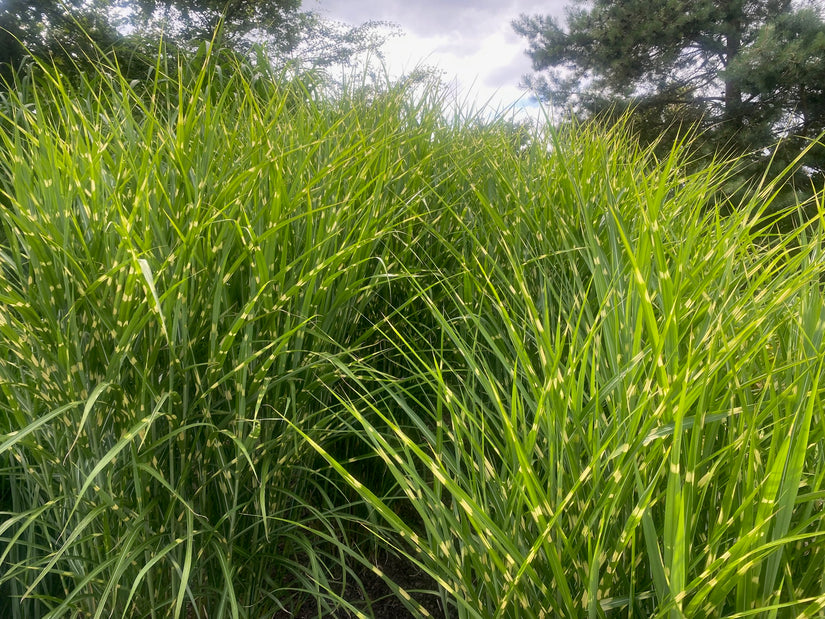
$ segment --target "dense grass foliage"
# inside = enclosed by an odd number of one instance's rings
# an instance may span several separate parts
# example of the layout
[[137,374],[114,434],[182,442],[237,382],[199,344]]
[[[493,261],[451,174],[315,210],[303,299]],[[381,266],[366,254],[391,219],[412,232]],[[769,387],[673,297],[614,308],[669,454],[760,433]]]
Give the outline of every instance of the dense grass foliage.
[[[379,552],[393,552],[433,577],[442,608],[460,618],[622,616],[820,616],[825,606],[825,455],[822,216],[780,238],[761,223],[774,195],[770,185],[733,210],[719,196],[728,168],[719,164],[687,175],[679,144],[664,162],[636,147],[621,126],[609,131],[579,127],[527,136],[500,122],[447,121],[436,88],[362,88],[329,98],[307,78],[272,75],[266,67],[206,56],[166,71],[159,65],[146,83],[128,83],[114,67],[73,85],[40,66],[0,103],[0,615],[11,617],[270,617],[279,610],[373,612],[350,595]],[[416,597],[385,577],[414,617],[426,614]]]

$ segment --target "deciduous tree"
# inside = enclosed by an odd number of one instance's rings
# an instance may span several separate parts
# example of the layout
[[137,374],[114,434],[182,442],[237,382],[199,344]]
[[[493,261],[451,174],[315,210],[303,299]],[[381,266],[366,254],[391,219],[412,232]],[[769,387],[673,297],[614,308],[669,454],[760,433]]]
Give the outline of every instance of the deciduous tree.
[[120,52],[121,62],[143,55],[151,63],[155,57],[161,39],[167,47],[195,49],[203,41],[213,41],[219,46],[245,53],[252,45],[263,43],[271,54],[282,59],[293,59],[299,55],[306,64],[325,66],[338,63],[345,64],[365,51],[378,49],[391,33],[383,22],[369,22],[354,27],[329,21],[312,12],[302,11],[300,0],[5,0],[0,6],[0,66],[17,65],[28,53],[52,60],[71,69],[96,58],[99,53]]

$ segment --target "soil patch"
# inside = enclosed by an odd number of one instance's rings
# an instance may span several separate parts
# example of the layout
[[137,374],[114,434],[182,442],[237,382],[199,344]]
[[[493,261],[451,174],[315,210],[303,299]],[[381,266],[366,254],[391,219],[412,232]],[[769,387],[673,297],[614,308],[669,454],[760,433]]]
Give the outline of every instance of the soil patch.
[[[411,613],[381,578],[368,568],[363,567],[355,570],[363,589],[354,583],[348,584],[342,597],[365,614],[376,619],[418,619],[424,615]],[[388,553],[383,553],[375,561],[375,565],[390,579],[410,594],[413,599],[423,606],[433,619],[452,619],[455,615],[452,608],[444,609],[441,598],[434,593],[439,589],[431,577],[405,559]],[[315,605],[311,600],[307,600],[292,612],[280,611],[271,619],[354,619],[356,616],[343,609],[319,616]]]

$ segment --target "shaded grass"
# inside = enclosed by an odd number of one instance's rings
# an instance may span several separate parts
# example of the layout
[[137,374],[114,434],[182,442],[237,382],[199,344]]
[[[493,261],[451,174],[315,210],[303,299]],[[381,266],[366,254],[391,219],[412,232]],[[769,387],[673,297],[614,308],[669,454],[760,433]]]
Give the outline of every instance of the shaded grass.
[[[779,238],[756,225],[775,195],[771,185],[723,218],[716,200],[730,167],[720,163],[687,175],[678,143],[666,161],[636,147],[621,124],[609,131],[581,128],[536,133],[526,144],[506,123],[446,122],[435,86],[416,92],[401,83],[328,97],[318,83],[206,51],[168,71],[159,62],[146,83],[128,83],[113,66],[73,86],[43,65],[3,102],[0,232],[0,506],[0,584],[11,617],[106,616],[264,616],[310,603],[319,617],[337,607],[367,615],[343,595],[381,552],[396,552],[436,580],[442,605],[463,617],[818,615],[823,609],[823,341],[821,204],[802,205],[819,218]],[[400,584],[383,577],[415,616],[426,612]]]

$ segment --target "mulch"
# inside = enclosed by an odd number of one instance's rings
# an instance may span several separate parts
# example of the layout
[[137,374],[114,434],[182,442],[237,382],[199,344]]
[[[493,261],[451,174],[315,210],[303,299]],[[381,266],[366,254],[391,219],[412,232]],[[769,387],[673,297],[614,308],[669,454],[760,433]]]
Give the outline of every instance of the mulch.
[[[445,611],[440,597],[433,593],[439,589],[433,579],[419,568],[405,559],[389,553],[383,553],[375,562],[375,566],[425,608],[433,619],[453,619],[455,614],[450,607]],[[417,619],[425,615],[411,613],[381,578],[365,567],[355,571],[363,587],[359,587],[354,583],[348,584],[342,597],[356,608],[375,619]],[[354,615],[343,609],[320,615],[313,601],[308,599],[302,604],[297,600],[293,609],[280,611],[274,615],[272,619],[356,619]]]

